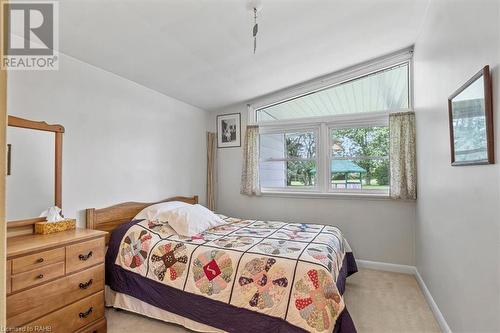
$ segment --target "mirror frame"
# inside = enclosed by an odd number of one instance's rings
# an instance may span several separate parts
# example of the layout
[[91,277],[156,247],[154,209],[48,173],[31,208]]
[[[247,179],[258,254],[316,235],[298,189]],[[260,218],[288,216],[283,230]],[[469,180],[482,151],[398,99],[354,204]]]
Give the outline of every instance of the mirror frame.
[[[449,125],[450,129],[451,166],[457,166],[476,165],[495,164],[494,147],[494,126],[493,119],[492,84],[489,65],[486,65],[448,98]],[[472,84],[480,78],[483,77],[485,108],[486,139],[487,141],[487,159],[484,160],[456,162],[454,140],[453,115],[453,109],[452,105],[453,99],[465,90]]]
[[[21,118],[9,115],[8,118],[8,126],[27,129],[50,132],[55,133],[55,185],[54,183],[55,193],[54,204],[62,209],[62,153],[63,133],[65,132],[65,128],[59,124],[48,124],[43,121],[35,121]],[[23,227],[28,226],[33,226],[35,222],[45,221],[45,218],[38,218],[10,221],[6,224],[8,229]]]

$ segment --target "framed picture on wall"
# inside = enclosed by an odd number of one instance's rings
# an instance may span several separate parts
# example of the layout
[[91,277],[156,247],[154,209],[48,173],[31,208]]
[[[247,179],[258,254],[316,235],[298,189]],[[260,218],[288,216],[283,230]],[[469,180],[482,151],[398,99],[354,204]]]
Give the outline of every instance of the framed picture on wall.
[[491,164],[495,163],[494,154],[494,139],[492,95],[492,87],[489,66],[486,66],[449,97],[448,101],[451,151],[451,162],[453,166],[487,164]]
[[217,136],[218,148],[241,147],[241,117],[239,113],[235,113],[233,114],[226,114],[217,116]]

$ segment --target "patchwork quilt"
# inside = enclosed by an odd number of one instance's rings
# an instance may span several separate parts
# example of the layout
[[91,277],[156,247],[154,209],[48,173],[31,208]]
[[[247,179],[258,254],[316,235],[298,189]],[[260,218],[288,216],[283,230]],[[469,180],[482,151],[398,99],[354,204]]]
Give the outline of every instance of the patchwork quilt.
[[337,289],[336,282],[346,252],[351,252],[338,227],[310,224],[287,223],[275,221],[264,221],[244,220],[220,215],[227,223],[190,238],[179,236],[167,223],[145,220],[131,226],[123,236],[115,264],[149,279],[183,291],[263,314],[283,319],[295,326],[311,332],[332,332],[335,322],[345,306],[342,296]]

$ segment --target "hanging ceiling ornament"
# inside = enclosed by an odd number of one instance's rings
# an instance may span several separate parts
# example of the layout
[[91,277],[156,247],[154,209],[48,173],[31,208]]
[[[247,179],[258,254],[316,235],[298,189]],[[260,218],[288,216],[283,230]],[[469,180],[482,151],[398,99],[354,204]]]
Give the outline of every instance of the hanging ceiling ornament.
[[257,10],[258,9],[254,8],[254,24],[253,29],[254,47],[254,54],[256,53],[257,41],[258,26],[257,19]]
[[257,43],[258,26],[257,17],[258,12],[262,9],[262,5],[261,0],[249,0],[247,4],[247,9],[251,10],[253,13],[254,23],[252,31],[252,34],[254,43],[253,48],[254,54],[256,53]]

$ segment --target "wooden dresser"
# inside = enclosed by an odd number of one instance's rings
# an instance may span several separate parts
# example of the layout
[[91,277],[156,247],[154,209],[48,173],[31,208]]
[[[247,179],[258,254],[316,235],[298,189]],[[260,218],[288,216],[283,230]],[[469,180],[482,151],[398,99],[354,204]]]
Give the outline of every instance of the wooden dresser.
[[87,229],[78,229],[46,235],[26,235],[7,238],[7,326],[23,332],[82,333],[104,333],[107,329],[104,313],[104,261],[106,232]]

